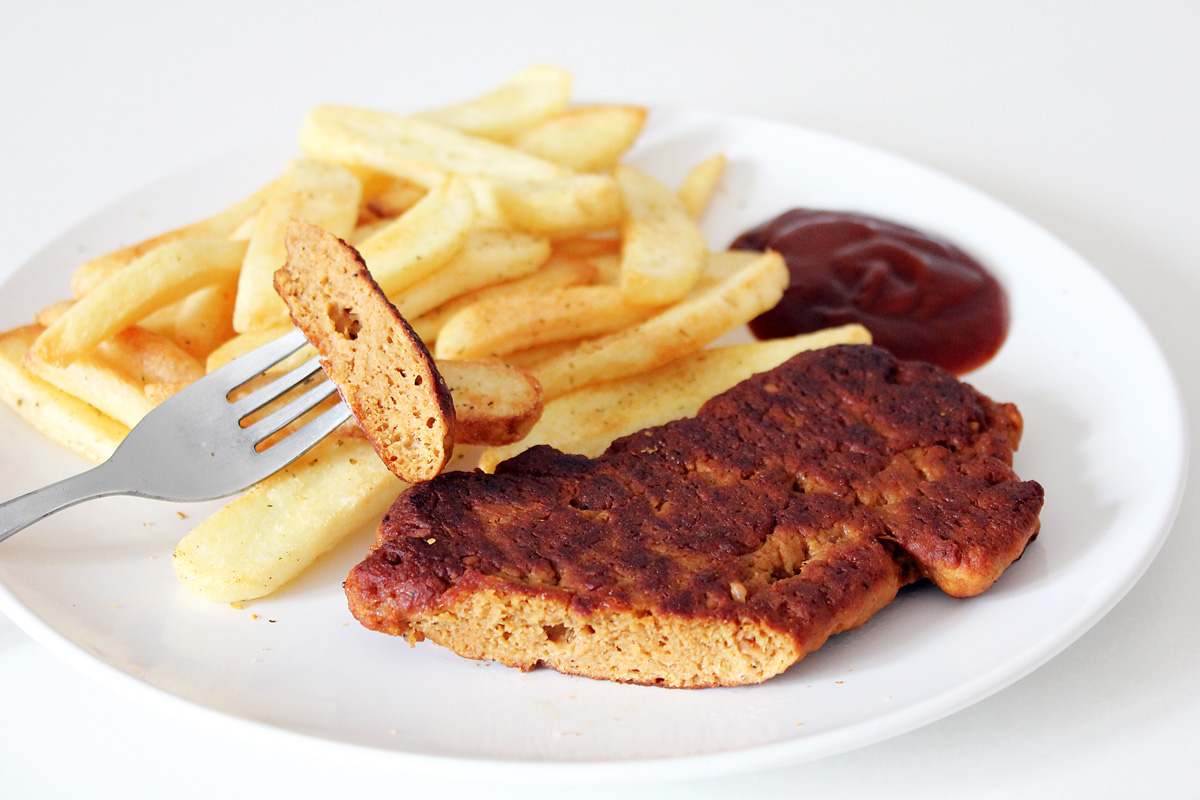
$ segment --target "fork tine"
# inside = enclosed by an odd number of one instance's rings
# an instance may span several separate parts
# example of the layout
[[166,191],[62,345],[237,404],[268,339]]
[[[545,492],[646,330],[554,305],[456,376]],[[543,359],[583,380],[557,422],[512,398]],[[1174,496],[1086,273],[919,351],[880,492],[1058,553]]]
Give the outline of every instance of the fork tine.
[[244,435],[257,444],[316,406],[335,392],[338,388],[331,382],[325,381],[306,391],[299,397],[246,428]]
[[262,465],[272,473],[282,468],[313,447],[349,418],[351,413],[344,403],[339,403],[299,429],[255,456],[257,463]]
[[231,390],[270,368],[306,345],[307,341],[301,331],[295,330],[234,360],[214,371],[212,375],[220,375]]
[[259,388],[247,396],[231,403],[232,409],[238,419],[258,409],[284,394],[308,378],[320,372],[321,368],[317,358],[313,358],[296,367],[268,384]]

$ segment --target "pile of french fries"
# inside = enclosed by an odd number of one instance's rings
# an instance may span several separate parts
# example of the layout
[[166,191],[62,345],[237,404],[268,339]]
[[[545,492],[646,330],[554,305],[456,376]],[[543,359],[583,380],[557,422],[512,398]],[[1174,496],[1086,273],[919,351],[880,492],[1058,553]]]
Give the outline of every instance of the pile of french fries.
[[[541,398],[505,384],[502,370],[476,386],[468,369],[455,387],[456,408],[544,403],[542,418],[520,443],[500,442],[476,455],[486,469],[536,443],[594,456],[617,436],[695,412],[708,397],[807,348],[870,340],[858,327],[709,351],[708,344],[776,304],[787,282],[787,270],[777,253],[711,252],[697,223],[719,184],[725,161],[721,154],[699,164],[675,190],[621,160],[642,129],[647,112],[632,106],[570,106],[570,74],[540,65],[517,74],[491,93],[465,103],[407,116],[339,106],[316,107],[303,122],[299,136],[303,157],[291,161],[280,177],[224,212],[80,265],[72,277],[73,298],[37,313],[33,324],[0,334],[0,396],[46,436],[91,460],[104,460],[148,410],[211,370],[292,329],[285,306],[272,287],[273,272],[284,263],[284,231],[291,218],[303,218],[357,247],[378,284],[442,364],[489,358],[520,367],[539,381]],[[204,597],[230,602],[258,598],[280,587],[354,530],[379,518],[403,485],[385,469],[365,440],[346,429],[225,506],[182,539],[173,559],[176,573],[189,589]]]

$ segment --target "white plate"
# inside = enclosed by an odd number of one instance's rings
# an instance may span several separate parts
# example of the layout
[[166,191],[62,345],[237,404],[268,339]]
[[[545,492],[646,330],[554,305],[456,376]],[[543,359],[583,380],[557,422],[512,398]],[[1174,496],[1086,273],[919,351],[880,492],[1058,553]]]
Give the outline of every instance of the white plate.
[[[416,647],[361,628],[347,613],[339,582],[369,546],[371,531],[360,532],[291,586],[242,610],[193,598],[175,582],[169,563],[173,545],[212,505],[179,507],[134,499],[105,499],[68,510],[0,545],[0,602],[7,614],[39,641],[94,676],[153,704],[255,739],[350,759],[492,780],[619,780],[699,777],[803,761],[862,746],[936,720],[998,691],[1054,656],[1106,613],[1140,576],[1162,544],[1180,499],[1186,461],[1183,415],[1175,384],[1155,343],[1123,299],[1077,255],[1026,219],[976,191],[901,159],[831,137],[774,123],[693,111],[655,112],[633,160],[669,183],[679,181],[690,164],[719,151],[729,156],[728,175],[704,223],[712,245],[722,248],[740,231],[794,205],[859,210],[945,234],[989,265],[1008,287],[1013,313],[1013,330],[998,357],[968,378],[986,394],[1019,404],[1027,424],[1017,472],[1045,484],[1042,535],[991,591],[977,598],[957,602],[927,586],[909,590],[860,630],[840,636],[785,674],[760,686],[687,692],[626,686],[467,661],[426,643]],[[35,309],[67,296],[70,270],[89,255],[210,213],[253,189],[283,165],[285,148],[258,149],[182,174],[113,205],[65,234],[16,272],[3,288],[0,321],[5,328],[26,322]],[[39,438],[6,409],[0,409],[0,495],[12,496],[81,469],[85,465]]]

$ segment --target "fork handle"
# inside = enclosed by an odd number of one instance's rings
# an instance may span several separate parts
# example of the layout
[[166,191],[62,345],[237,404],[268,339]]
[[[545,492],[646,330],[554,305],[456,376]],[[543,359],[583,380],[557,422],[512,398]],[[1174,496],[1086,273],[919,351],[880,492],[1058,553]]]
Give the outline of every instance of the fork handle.
[[89,470],[0,504],[0,542],[26,527],[63,509],[83,501],[111,495],[127,493],[112,481],[106,468],[110,462],[105,462]]

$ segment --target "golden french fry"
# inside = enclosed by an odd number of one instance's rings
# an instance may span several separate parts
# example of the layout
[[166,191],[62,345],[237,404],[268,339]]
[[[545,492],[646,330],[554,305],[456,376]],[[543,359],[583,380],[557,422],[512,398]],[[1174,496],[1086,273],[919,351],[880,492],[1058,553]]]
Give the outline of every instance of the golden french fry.
[[513,139],[512,144],[520,150],[579,172],[602,172],[611,170],[640,134],[646,118],[646,109],[632,106],[593,106],[566,110],[529,128]]
[[602,285],[619,285],[620,277],[620,268],[621,258],[619,254],[589,256],[587,261],[597,269],[596,283]]
[[482,230],[473,232],[460,252],[441,269],[403,291],[391,296],[399,312],[407,319],[414,319],[454,298],[490,285],[519,278],[532,273],[550,257],[550,246],[547,240],[518,232]]
[[144,393],[142,381],[119,368],[99,352],[82,353],[64,366],[57,366],[38,358],[34,346],[25,354],[22,363],[27,370],[44,381],[94,407],[108,416],[129,427],[136,425],[153,406]]
[[372,276],[386,296],[392,297],[443,267],[462,249],[470,236],[475,219],[475,204],[472,192],[462,179],[450,178],[430,191],[409,210],[360,243],[358,249]]
[[78,398],[61,390],[32,374],[23,365],[24,356],[43,328],[33,324],[0,334],[0,399],[43,435],[83,457],[95,462],[106,460],[128,433],[129,427],[120,423]]
[[476,228],[481,229],[504,230],[512,230],[513,226],[500,209],[496,197],[496,181],[481,177],[463,176],[463,178],[471,188],[475,198],[477,216],[476,221]]
[[581,286],[528,295],[506,295],[479,302],[464,309],[447,321],[438,334],[435,353],[438,359],[464,359],[500,356],[520,350],[559,341],[589,338],[613,332],[646,319],[655,312],[655,308],[627,303],[619,289],[613,286]]
[[350,107],[327,105],[314,108],[303,122],[299,136],[301,148],[309,156],[323,158],[349,165],[364,166],[407,179],[422,187],[436,186],[452,174],[497,180],[522,182],[558,178],[570,174],[566,169],[499,143],[467,134],[427,120]]
[[716,338],[772,307],[778,302],[788,281],[788,270],[778,253],[767,252],[715,285],[700,288],[692,295],[641,323],[597,339],[586,340],[578,347],[535,366],[530,370],[542,385],[544,398],[549,400],[589,384],[644,372],[701,349]]
[[394,218],[410,208],[426,193],[426,188],[394,175],[361,165],[345,164],[344,166],[359,178],[362,189],[362,200],[358,222],[359,226],[382,219]]
[[699,219],[707,208],[724,172],[726,165],[725,155],[719,154],[696,165],[688,174],[678,190],[678,195],[688,214],[694,219]]
[[[190,382],[204,375],[204,367],[195,357],[168,337],[137,324],[96,345],[96,351],[114,366],[142,382]],[[35,323],[43,328],[52,324],[74,305],[77,301],[61,301],[35,313]]]
[[199,290],[178,303],[168,328],[158,331],[202,362],[214,349],[234,336],[232,318],[237,292],[237,280],[235,276],[224,283],[211,286]]
[[624,213],[621,194],[612,176],[587,174],[547,180],[524,182],[497,182],[493,188],[493,196],[501,214],[513,226],[533,233],[557,237],[571,237],[612,228],[621,223]]
[[[178,315],[182,306],[183,300],[179,300],[152,312],[138,322],[139,326],[168,338],[173,336]],[[236,290],[236,273],[233,277],[235,292]]]
[[[386,191],[392,182],[408,183],[393,175],[359,164],[350,164],[342,163],[343,167],[353,173],[359,180],[361,188],[362,205],[364,209],[377,195]],[[364,212],[360,208],[360,214]]]
[[139,383],[162,382],[191,382],[205,375],[204,365],[169,339],[139,326],[133,326],[122,331],[115,336],[98,344],[95,352],[117,369]]
[[559,239],[554,242],[554,254],[559,255],[589,258],[600,256],[620,255],[621,241],[614,235],[601,235],[599,236],[586,236],[563,239]]
[[393,223],[396,218],[383,218],[364,223],[361,217],[359,223],[355,229],[345,241],[353,246],[357,248],[365,241]]
[[586,340],[582,339],[573,339],[549,343],[520,350],[507,354],[503,357],[504,361],[527,371],[531,371],[540,364],[577,348]]
[[[696,288],[711,287],[750,264],[760,254],[752,251],[715,251],[708,254],[706,265]],[[582,261],[593,269],[595,277],[589,283],[596,286],[618,286],[620,276],[620,255],[601,253],[585,257]],[[511,352],[505,358],[524,368],[565,351],[561,343]],[[551,258],[558,258],[557,254]]]
[[76,300],[65,300],[58,301],[45,308],[40,310],[34,314],[34,323],[43,328],[49,327],[60,318],[75,304]]
[[[397,217],[410,209],[425,196],[428,190],[402,178],[379,173],[386,178],[386,183],[364,197],[363,210],[373,218],[388,219]],[[364,220],[360,211],[360,224]]]
[[619,285],[630,302],[651,305],[662,305],[680,300],[694,288],[704,267],[707,250],[706,242],[695,221],[687,213],[679,199],[659,182],[643,172],[627,165],[620,165],[614,172],[627,213],[622,229],[623,244]]
[[447,361],[438,363],[438,368],[453,396],[456,420],[456,441],[461,445],[502,445],[519,441],[532,429],[542,412],[541,392],[536,380],[522,370],[499,362],[481,361]]
[[[262,205],[260,205],[235,228],[229,234],[226,238],[236,241],[248,241],[253,235],[254,230],[261,215],[262,209]],[[265,203],[265,197],[270,195],[265,193],[263,205]],[[273,189],[274,183],[271,188]]]
[[650,372],[588,386],[547,403],[540,419],[528,436],[516,444],[488,449],[480,456],[480,467],[490,472],[500,463],[535,445],[547,444],[565,452],[595,457],[604,451],[613,440],[640,430],[696,414],[707,400],[755,374],[773,369],[799,352],[840,344],[869,344],[872,336],[860,325],[849,325],[792,337],[704,350],[676,360]]
[[535,124],[564,110],[569,103],[571,88],[571,77],[568,72],[552,66],[538,65],[519,72],[493,91],[468,102],[423,112],[415,116],[470,134],[496,140],[507,140]]
[[342,238],[350,235],[356,223],[361,200],[361,183],[352,172],[334,163],[313,159],[297,159],[290,164],[280,185],[268,198],[257,221],[242,264],[232,325],[238,333],[275,326],[287,319],[286,307],[274,290],[272,283],[273,272],[286,261],[284,237],[287,224],[292,218],[304,219]]
[[200,524],[181,540],[172,557],[176,575],[187,588],[201,597],[226,602],[253,599],[277,590],[353,531],[376,522],[404,486],[381,462],[368,441],[354,437],[329,437],[297,462],[264,480]]
[[590,283],[596,279],[596,269],[583,259],[551,255],[542,267],[522,277],[488,286],[465,293],[443,303],[432,310],[410,319],[410,323],[422,340],[428,343],[433,342],[446,322],[461,310],[477,302],[496,297],[540,292]]
[[182,299],[198,289],[227,281],[237,274],[246,248],[246,243],[217,239],[188,239],[165,244],[141,257],[81,298],[47,328],[34,347],[37,357],[48,364],[60,366],[158,309]]
[[[239,357],[282,336],[295,330],[294,326],[289,322],[270,328],[238,334],[225,342],[210,353],[206,360],[205,366],[206,372],[211,372]],[[316,351],[309,345],[305,345],[293,355],[276,365],[274,369],[280,371],[292,368],[316,356]]]
[[755,251],[733,250],[709,252],[704,270],[699,281],[699,287],[705,287],[712,286],[745,269],[757,261],[762,254]]
[[256,215],[269,195],[275,191],[278,180],[263,187],[250,196],[212,217],[123,248],[83,264],[72,274],[72,293],[75,298],[83,297],[110,277],[137,259],[167,243],[194,238],[237,238],[236,233],[245,222]]
[[156,407],[166,400],[173,396],[187,386],[189,382],[183,381],[164,381],[160,382],[150,382],[145,384],[143,388],[145,394],[149,402]]

